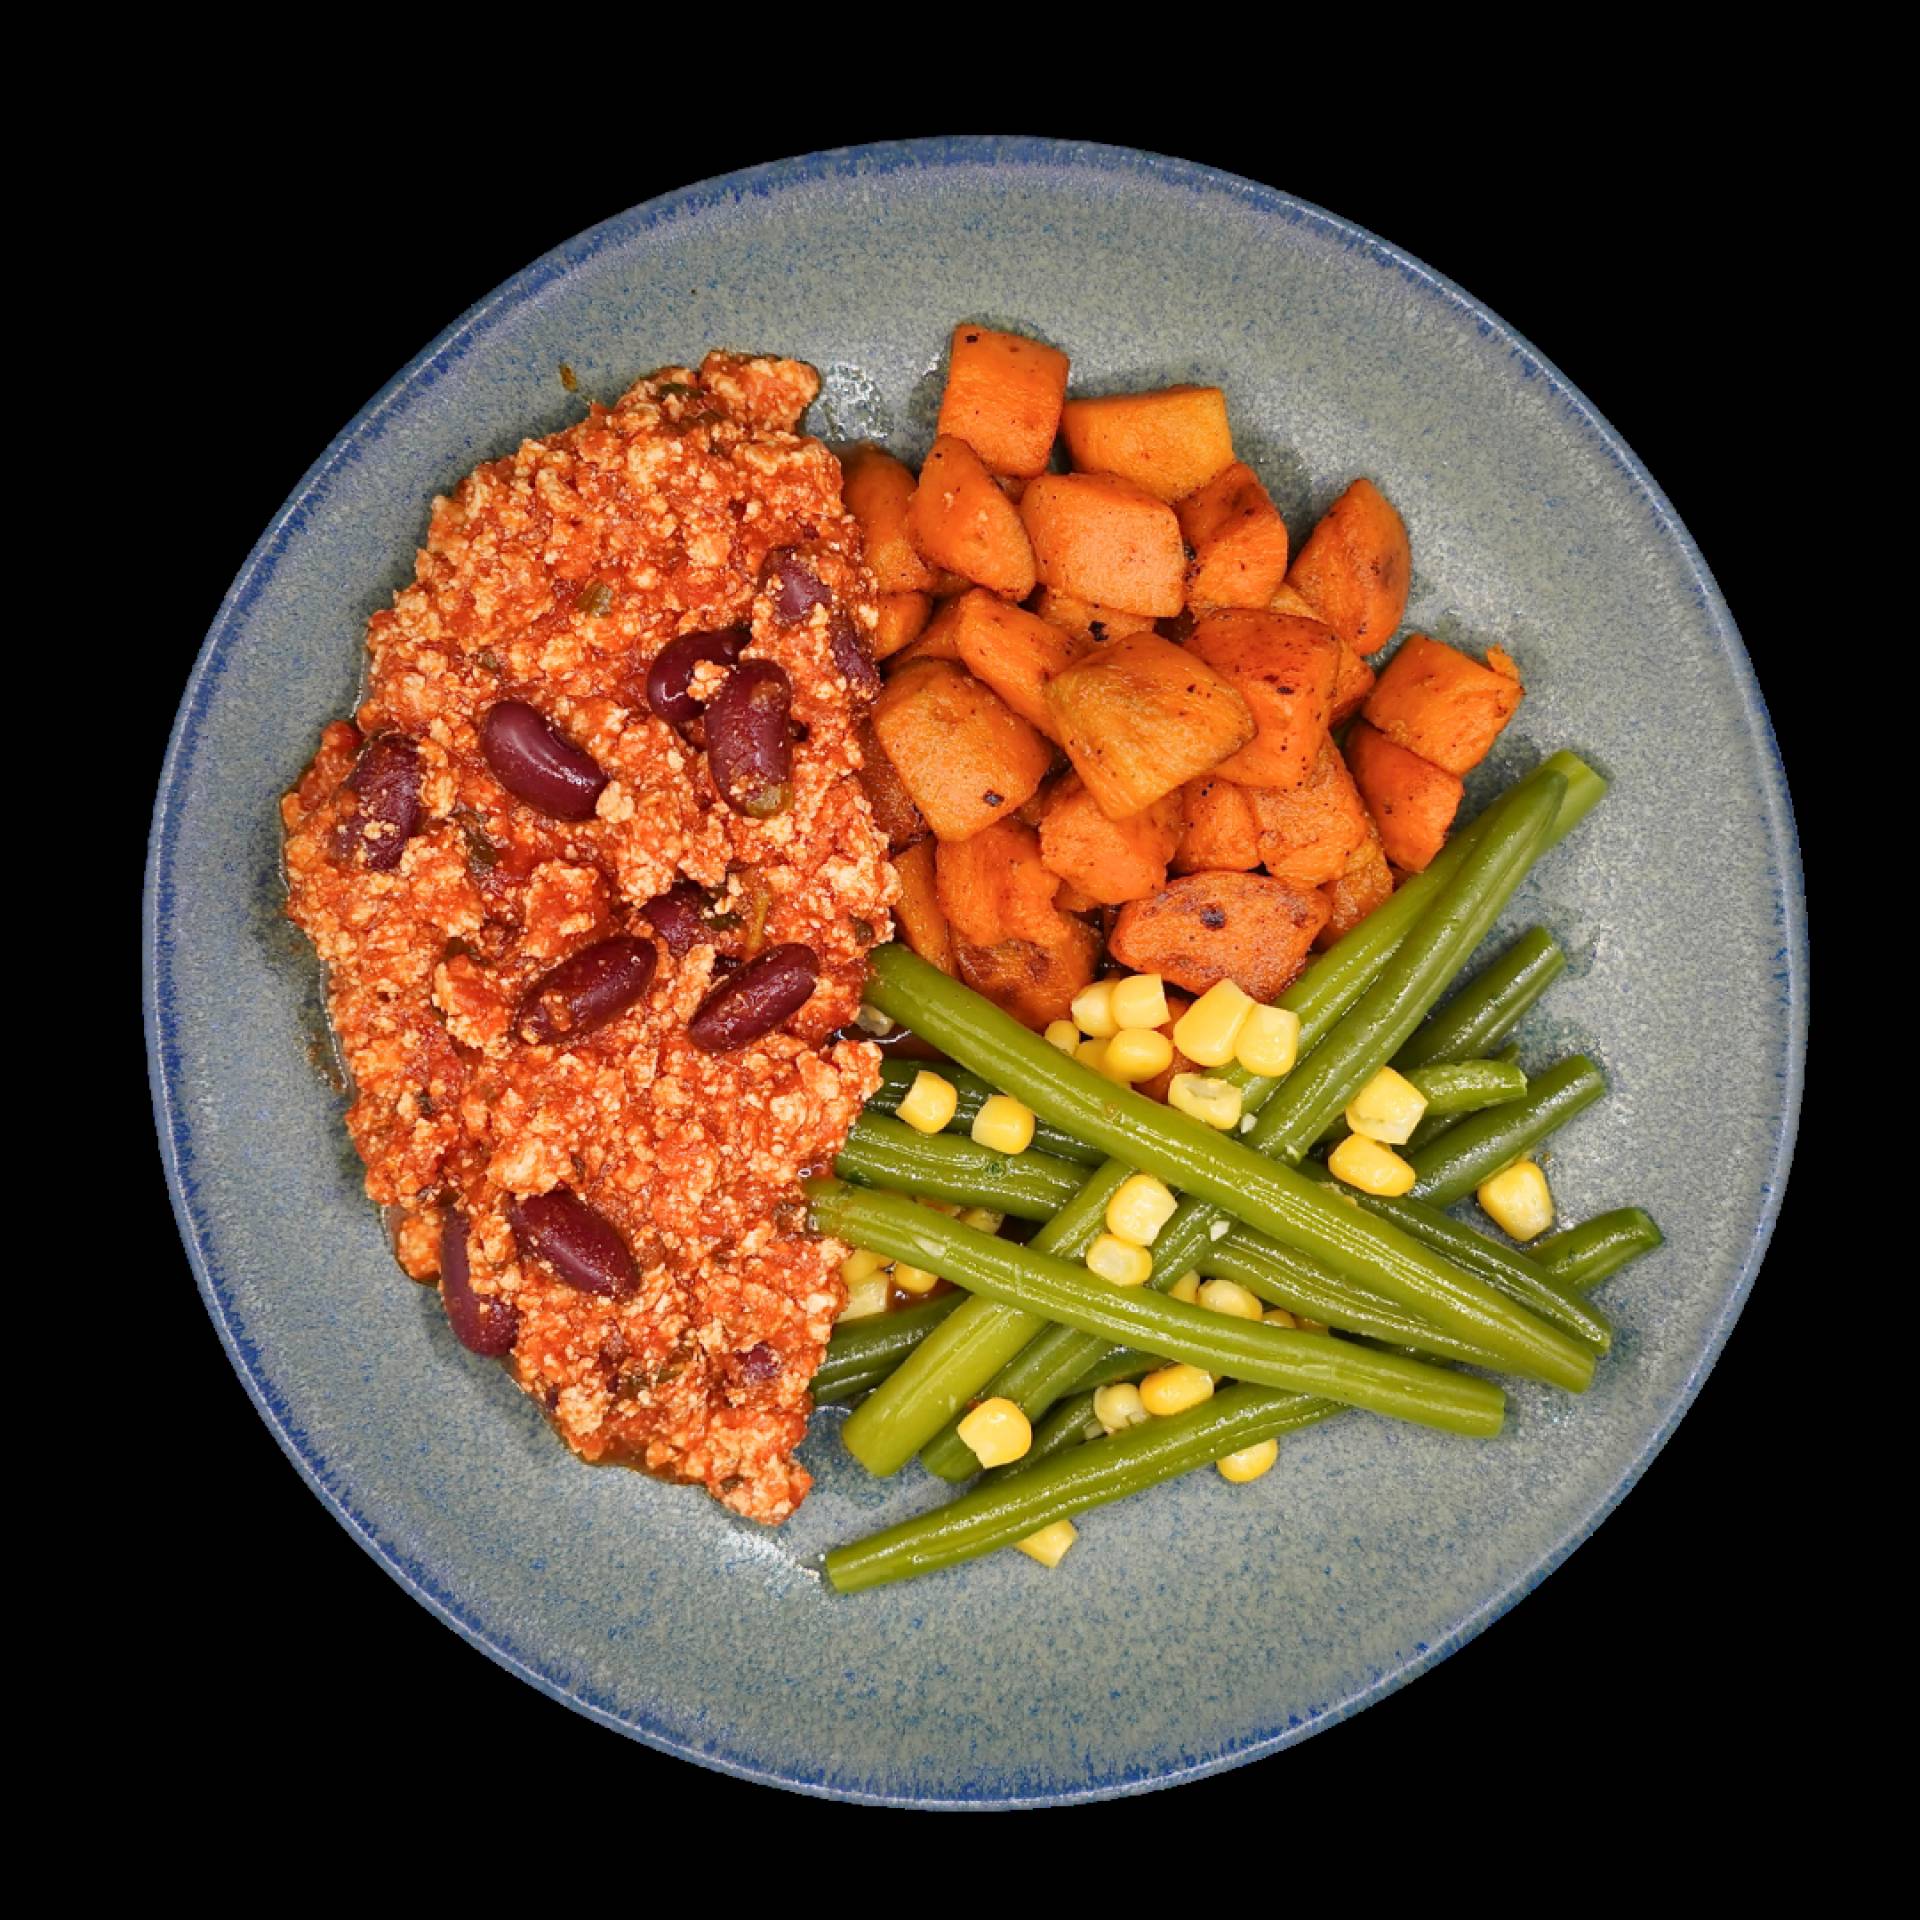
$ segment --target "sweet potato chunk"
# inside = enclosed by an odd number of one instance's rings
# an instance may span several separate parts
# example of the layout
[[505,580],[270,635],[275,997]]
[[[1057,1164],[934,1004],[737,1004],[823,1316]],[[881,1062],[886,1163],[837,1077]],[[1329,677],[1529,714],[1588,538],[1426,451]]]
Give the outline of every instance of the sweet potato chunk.
[[1185,825],[1171,864],[1176,873],[1249,870],[1259,864],[1258,828],[1248,790],[1214,772],[1184,785],[1181,796]]
[[1018,508],[998,487],[974,450],[961,440],[945,435],[936,439],[926,459],[908,510],[908,529],[914,547],[931,568],[949,570],[1011,599],[1021,600],[1035,587],[1034,554]]
[[950,974],[957,973],[952,931],[937,898],[935,842],[924,839],[896,854],[893,861],[900,892],[894,911],[900,937],[917,955]]
[[1216,477],[1234,458],[1224,392],[1214,387],[1177,386],[1155,391],[1067,401],[1061,422],[1075,469],[1115,475],[1131,481],[1169,504],[1190,494]]
[[1309,779],[1290,789],[1250,789],[1249,796],[1256,825],[1261,864],[1274,876],[1302,888],[1318,887],[1340,876],[1372,832],[1370,817],[1345,763],[1330,741],[1325,740]]
[[1376,652],[1392,638],[1404,613],[1411,577],[1411,554],[1405,527],[1397,511],[1368,479],[1356,479],[1323,516],[1294,561],[1287,580],[1349,645],[1364,656]]
[[1345,755],[1355,783],[1379,833],[1388,860],[1402,871],[1421,872],[1441,849],[1464,792],[1462,780],[1401,747],[1361,719],[1355,723],[1346,738]]
[[1329,726],[1339,726],[1359,711],[1375,685],[1375,674],[1369,663],[1344,640],[1340,640],[1338,665],[1329,717]]
[[1057,739],[1055,724],[1043,698],[1045,684],[1089,650],[1094,642],[1060,628],[977,588],[954,603],[954,637],[960,658],[975,676],[994,691],[1019,716],[1051,738]]
[[1053,625],[1096,641],[1105,641],[1132,632],[1151,630],[1155,624],[1153,616],[1088,602],[1050,587],[1042,587],[1034,600],[1032,611]]
[[1319,888],[1329,907],[1329,918],[1315,939],[1316,948],[1328,947],[1392,896],[1394,888],[1393,876],[1378,836],[1369,819],[1367,836],[1342,875]]
[[955,954],[959,975],[967,984],[1026,1025],[1038,1029],[1069,1014],[1073,997],[1095,978],[1100,949],[1100,934],[1085,922],[1062,914],[1058,941],[1048,945],[1015,939],[988,946],[958,944]]
[[1049,788],[1040,833],[1040,856],[1049,870],[1071,884],[1080,896],[1100,905],[1115,905],[1147,896],[1165,883],[1168,862],[1180,837],[1179,798],[1171,793],[1125,820],[1113,821],[1102,812],[1078,776],[1068,772]]
[[952,331],[948,371],[936,431],[965,441],[995,475],[1032,476],[1045,469],[1058,431],[1069,371],[1069,357],[1052,346],[1018,335],[963,323]]
[[1283,581],[1274,591],[1267,602],[1267,609],[1271,612],[1294,615],[1317,620],[1321,618],[1317,611],[1295,587]]
[[[1463,774],[1478,765],[1519,706],[1524,690],[1516,677],[1418,633],[1410,637],[1381,674],[1363,708],[1367,722],[1397,744],[1453,774]],[[1498,657],[1511,668],[1510,658],[1501,652]]]
[[1253,717],[1241,693],[1202,660],[1154,634],[1140,632],[1099,646],[1047,683],[1043,695],[1056,723],[1057,737],[1101,810],[1116,820],[1130,816],[1224,760],[1254,737]]
[[928,835],[929,828],[873,732],[871,719],[862,722],[858,730],[863,761],[858,777],[877,828],[887,837],[891,851],[897,852]]
[[908,528],[909,508],[917,483],[910,468],[876,445],[861,443],[841,456],[844,504],[861,526],[867,559],[881,594],[930,591],[935,575],[910,540]]
[[917,636],[890,657],[889,674],[896,675],[915,663],[926,660],[944,660],[958,662],[960,657],[957,641],[958,599],[934,600],[930,619]]
[[1033,828],[1012,819],[997,822],[964,841],[941,842],[936,855],[937,897],[959,941],[973,945],[991,945],[1007,939],[1026,939],[1046,946],[1060,938],[1054,904],[1059,878],[1042,864],[1039,837]]
[[1048,474],[1032,480],[1018,509],[1030,541],[1037,578],[1047,586],[1088,601],[1156,617],[1180,612],[1185,596],[1185,551],[1177,519],[1169,505],[1126,479],[1104,474]]
[[1287,527],[1251,466],[1237,461],[1176,506],[1183,537],[1195,555],[1188,569],[1187,606],[1197,614],[1220,608],[1263,608],[1285,581],[1289,552]]
[[973,677],[949,662],[929,659],[897,672],[882,690],[871,715],[874,734],[920,812],[940,839],[963,839],[1015,811],[1036,791],[1052,760],[1047,741]]
[[1326,738],[1338,663],[1338,643],[1330,629],[1317,622],[1257,611],[1229,611],[1212,614],[1196,624],[1186,648],[1232,683],[1254,715],[1255,738],[1217,768],[1224,776],[1249,786],[1288,787],[1306,779]]
[[1259,874],[1206,872],[1179,878],[1155,895],[1122,908],[1111,933],[1110,948],[1115,957],[1136,971],[1159,972],[1169,981],[1196,994],[1227,978],[1259,1001],[1272,1000],[1295,978],[1329,909],[1320,895]]
[[930,620],[933,604],[930,596],[922,591],[882,592],[878,597],[878,621],[873,635],[872,652],[876,661],[885,659],[902,650],[920,635]]

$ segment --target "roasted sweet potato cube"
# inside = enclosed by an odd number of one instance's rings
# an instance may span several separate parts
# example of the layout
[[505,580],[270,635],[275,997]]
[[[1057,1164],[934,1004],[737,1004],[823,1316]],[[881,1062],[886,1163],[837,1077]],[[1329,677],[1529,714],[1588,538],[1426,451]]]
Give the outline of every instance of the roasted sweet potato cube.
[[1063,630],[978,588],[954,602],[954,638],[961,661],[1015,712],[1050,738],[1057,738],[1055,723],[1042,695],[1046,683],[1092,648],[1093,641]]
[[1320,895],[1258,873],[1204,872],[1178,878],[1157,894],[1121,908],[1110,937],[1110,950],[1126,967],[1155,973],[1197,995],[1223,979],[1231,979],[1256,1000],[1270,1001],[1283,991],[1299,971],[1329,909]]
[[1069,371],[1068,357],[1056,348],[1026,337],[964,323],[954,329],[950,344],[949,368],[936,431],[966,441],[995,475],[1032,476],[1045,469],[1058,431]]
[[1155,617],[1082,600],[1051,587],[1042,587],[1033,601],[1033,612],[1051,624],[1095,641],[1106,641],[1131,632],[1153,630]]
[[1377,651],[1392,638],[1404,613],[1411,577],[1411,555],[1406,529],[1398,512],[1370,481],[1360,477],[1348,487],[1314,529],[1292,564],[1287,581],[1349,645],[1364,656]]
[[1346,737],[1344,752],[1354,780],[1377,829],[1388,860],[1403,872],[1422,872],[1444,845],[1464,791],[1462,779],[1402,748],[1363,720],[1356,721]]
[[1188,873],[1211,870],[1244,871],[1259,865],[1258,828],[1248,790],[1214,772],[1186,784],[1180,793],[1185,825],[1171,863],[1174,873]]
[[931,617],[933,605],[930,595],[921,591],[882,592],[877,599],[878,618],[873,637],[872,651],[875,661],[887,659],[912,643],[923,632]]
[[1047,683],[1043,696],[1056,721],[1057,737],[1101,810],[1117,820],[1136,813],[1189,780],[1213,769],[1252,738],[1255,725],[1246,701],[1228,681],[1188,651],[1151,633],[1138,633],[1099,646]]
[[1255,472],[1243,462],[1234,462],[1175,508],[1183,536],[1194,556],[1188,568],[1187,606],[1198,615],[1221,608],[1265,608],[1286,577],[1289,550],[1287,528]]
[[862,762],[858,776],[876,826],[887,838],[891,849],[897,852],[928,835],[928,826],[874,734],[870,719],[861,722],[858,731]]
[[1318,887],[1339,877],[1373,832],[1370,817],[1345,763],[1330,741],[1324,740],[1312,773],[1306,781],[1289,789],[1249,789],[1261,863],[1272,876],[1302,888]]
[[925,838],[895,854],[893,862],[900,892],[894,910],[899,935],[913,952],[949,974],[957,973],[952,930],[938,902],[935,859],[936,843]]
[[1369,820],[1367,837],[1350,860],[1344,874],[1320,887],[1321,896],[1329,903],[1329,918],[1315,939],[1316,948],[1327,948],[1391,897],[1394,890],[1393,876],[1381,843]]
[[872,711],[873,733],[934,834],[942,839],[963,839],[1015,811],[1035,792],[1051,764],[1052,750],[1047,741],[970,674],[948,662],[928,659],[898,672],[885,685]]
[[985,946],[958,944],[955,956],[959,975],[967,984],[1027,1026],[1037,1029],[1069,1015],[1073,998],[1095,978],[1101,945],[1099,933],[1082,920],[1061,914],[1059,939],[1050,945],[1014,939]]
[[908,512],[908,530],[914,547],[931,569],[951,571],[1012,600],[1024,599],[1035,586],[1034,555],[1017,506],[1007,498],[971,447],[948,434],[936,439],[923,466]]
[[1083,600],[1156,617],[1180,612],[1185,595],[1185,548],[1172,507],[1126,479],[1104,474],[1045,474],[1030,482],[1019,509],[1030,540],[1037,578],[1045,585]]
[[1208,483],[1234,460],[1224,392],[1215,387],[1177,386],[1154,391],[1071,400],[1063,408],[1062,426],[1075,469],[1116,475],[1133,482],[1171,505]]
[[1267,611],[1318,620],[1322,618],[1317,611],[1294,586],[1283,581],[1274,591],[1267,602]]
[[1338,666],[1329,717],[1329,727],[1338,727],[1360,710],[1375,684],[1376,675],[1367,661],[1344,641],[1340,640]]
[[[1478,765],[1519,706],[1524,690],[1516,676],[1423,635],[1411,635],[1381,674],[1363,708],[1367,722],[1392,741],[1452,774],[1464,774]],[[1499,651],[1499,658],[1511,668],[1510,657]]]
[[965,840],[940,842],[935,859],[939,902],[958,940],[972,945],[990,945],[1006,939],[1025,939],[1048,945],[1059,937],[1054,901],[1059,887],[1059,878],[1042,864],[1039,837],[1034,829],[1016,820],[998,821]]
[[1116,905],[1151,894],[1165,882],[1167,865],[1180,836],[1179,796],[1170,794],[1124,820],[1109,820],[1076,774],[1067,773],[1049,786],[1040,832],[1040,856],[1049,869],[1076,888],[1078,894],[1100,905]]
[[1255,738],[1217,768],[1224,776],[1249,786],[1286,787],[1307,778],[1326,739],[1339,655],[1338,643],[1330,629],[1317,622],[1259,611],[1223,611],[1199,620],[1187,642],[1187,650],[1210,665],[1237,688],[1254,716]]
[[931,617],[915,638],[907,643],[888,659],[888,673],[895,676],[915,663],[927,660],[960,661],[957,637],[959,599],[932,601]]
[[910,469],[893,455],[870,443],[861,443],[841,456],[844,504],[861,526],[867,560],[881,594],[931,591],[935,576],[908,536],[909,507],[918,482]]

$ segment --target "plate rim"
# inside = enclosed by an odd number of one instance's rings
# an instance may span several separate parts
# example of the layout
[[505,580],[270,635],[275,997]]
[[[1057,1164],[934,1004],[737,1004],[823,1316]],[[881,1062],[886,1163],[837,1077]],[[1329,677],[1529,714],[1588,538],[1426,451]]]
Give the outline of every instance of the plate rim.
[[[1654,477],[1583,393],[1522,335],[1446,276],[1360,225],[1280,189],[1193,161],[1105,143],[1001,135],[936,137],[817,150],[703,179],[614,214],[553,247],[472,305],[421,349],[347,422],[305,472],[248,553],[211,622],[177,707],[159,777],[149,834],[142,902],[142,1006],[151,1098],[170,1204],[203,1303],[247,1396],[302,1480],[346,1531],[417,1603],[502,1668],[583,1717],[676,1758],[752,1783],[858,1804],[987,1811],[1076,1804],[1148,1793],[1243,1766],[1294,1745],[1384,1699],[1475,1638],[1558,1568],[1619,1507],[1691,1408],[1750,1295],[1784,1200],[1802,1106],[1809,1021],[1809,956],[1803,867],[1792,799],[1778,739],[1747,650],[1704,556]],[[234,640],[321,486],[417,384],[450,368],[490,325],[615,242],[725,202],[831,179],[986,165],[1150,176],[1200,194],[1225,194],[1263,213],[1316,228],[1364,252],[1470,319],[1569,411],[1640,496],[1686,565],[1730,671],[1760,758],[1764,819],[1774,855],[1781,1011],[1786,1027],[1780,1110],[1759,1209],[1730,1291],[1669,1411],[1596,1507],[1548,1552],[1435,1640],[1311,1718],[1260,1732],[1204,1760],[1043,1792],[1004,1793],[982,1778],[979,1792],[870,1792],[733,1752],[703,1750],[638,1712],[624,1717],[553,1679],[463,1613],[426,1567],[411,1564],[357,1509],[305,1436],[230,1316],[216,1250],[204,1245],[193,1211],[191,1129],[173,1094],[180,1053],[164,994],[174,901],[169,875],[177,828],[176,793]]]

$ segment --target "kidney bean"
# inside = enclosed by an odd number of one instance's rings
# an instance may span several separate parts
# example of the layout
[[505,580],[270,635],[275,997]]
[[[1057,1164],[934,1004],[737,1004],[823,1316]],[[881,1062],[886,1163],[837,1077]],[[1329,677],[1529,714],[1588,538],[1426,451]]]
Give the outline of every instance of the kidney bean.
[[706,922],[707,898],[704,890],[691,881],[683,880],[640,908],[640,915],[663,940],[674,957],[681,957],[697,945],[713,942],[714,934]]
[[443,1223],[440,1244],[440,1290],[443,1306],[455,1337],[466,1350],[487,1357],[499,1357],[512,1350],[519,1328],[519,1311],[509,1302],[481,1298],[471,1286],[466,1217],[458,1209],[449,1209]]
[[778,548],[768,552],[763,579],[773,587],[773,611],[782,622],[790,624],[804,620],[814,607],[830,604],[830,591],[805,565],[790,548]]
[[594,759],[566,738],[535,708],[521,701],[503,701],[489,708],[481,727],[481,751],[497,780],[512,794],[553,817],[574,820],[589,818],[608,778]]
[[379,872],[397,868],[407,842],[420,825],[422,776],[416,743],[403,735],[388,734],[376,737],[365,746],[345,784],[358,798],[357,812],[343,833],[347,849],[358,846],[365,866]]
[[752,1385],[766,1384],[779,1376],[784,1370],[784,1362],[777,1350],[765,1342],[760,1342],[735,1354],[734,1361],[738,1377],[743,1384]]
[[708,994],[689,1021],[688,1034],[693,1044],[709,1054],[734,1051],[771,1032],[810,998],[817,981],[819,962],[814,950],[802,944],[790,943],[770,947],[729,976]]
[[656,971],[657,953],[651,942],[628,936],[617,936],[574,952],[530,985],[521,998],[514,1020],[514,1034],[533,1044],[570,1044],[609,1024],[636,1003],[646,992]]
[[877,695],[883,683],[867,642],[852,619],[843,613],[836,612],[830,620],[828,637],[833,661],[857,696],[870,697]]
[[543,1261],[561,1281],[583,1292],[619,1298],[632,1293],[639,1283],[639,1271],[624,1238],[610,1220],[566,1188],[560,1186],[544,1194],[508,1201],[507,1218],[522,1256]]
[[683,634],[668,642],[647,671],[646,694],[653,713],[676,728],[685,728],[698,716],[701,704],[690,691],[695,668],[704,663],[733,664],[751,637],[743,627]]
[[753,659],[735,668],[706,711],[706,742],[710,770],[719,793],[735,811],[759,820],[785,811],[792,799],[790,722],[792,687],[787,673],[774,662]]

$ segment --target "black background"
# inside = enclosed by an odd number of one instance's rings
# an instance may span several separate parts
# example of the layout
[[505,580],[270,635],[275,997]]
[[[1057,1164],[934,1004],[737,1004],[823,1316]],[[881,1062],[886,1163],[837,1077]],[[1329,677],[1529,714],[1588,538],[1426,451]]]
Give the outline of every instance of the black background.
[[[1459,1847],[1452,1821],[1573,1801],[1658,1816],[1704,1779],[1753,1783],[1794,1696],[1779,1683],[1807,1603],[1809,1518],[1788,1488],[1795,1431],[1780,1420],[1776,1360],[1800,1318],[1793,1255],[1806,1196],[1801,1190],[1728,1352],[1651,1474],[1586,1547],[1495,1628],[1414,1685],[1294,1752],[1146,1803],[1133,1813],[1289,1811],[1310,1848],[1343,1806],[1394,1828],[1414,1781],[1441,1858]],[[1574,103],[1449,129],[1404,127],[1362,147],[1299,121],[1290,136],[1230,137],[1159,121],[1033,129],[1152,146],[1269,181],[1388,237],[1474,292],[1560,366],[1647,461],[1714,566],[1769,692],[1792,769],[1813,719],[1786,700],[1781,675],[1792,632],[1772,622],[1771,586],[1781,570],[1780,414],[1753,398],[1795,361],[1792,305],[1761,296],[1790,223],[1787,186],[1737,134],[1646,100],[1628,153]],[[522,264],[587,225],[686,181],[826,143],[819,128],[649,137],[641,114],[620,146],[518,144],[504,191],[474,184],[475,148],[452,135],[413,144],[366,126],[322,170],[310,165],[311,130],[265,102],[231,105],[204,139],[177,130],[130,183],[179,290],[145,379],[223,400],[224,425],[176,444],[152,510],[173,585],[170,618],[149,629],[127,714],[137,765],[157,769],[168,716],[219,598],[260,529],[329,438],[428,338]],[[301,1486],[250,1409],[197,1305],[151,1157],[142,1172],[153,1272],[170,1339],[164,1570],[144,1594],[143,1718],[243,1761],[269,1726],[311,1755],[357,1756],[371,1783],[400,1796],[509,1775],[531,1755],[554,1777],[609,1790],[631,1807],[668,1792],[711,1821],[860,1817],[684,1767],[566,1713],[475,1654],[403,1595]],[[222,1777],[228,1806],[270,1826],[300,1818],[283,1781],[240,1764]],[[924,131],[938,116],[832,128],[835,143]],[[1698,1151],[1712,1155],[1713,1115],[1699,1115]]]

